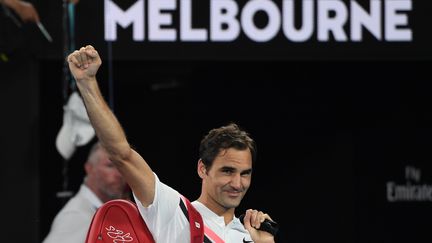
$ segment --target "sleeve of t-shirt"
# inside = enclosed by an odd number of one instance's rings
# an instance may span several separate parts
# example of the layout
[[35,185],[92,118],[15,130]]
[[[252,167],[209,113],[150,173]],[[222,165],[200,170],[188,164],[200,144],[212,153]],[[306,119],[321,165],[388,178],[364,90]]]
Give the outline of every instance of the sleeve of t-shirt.
[[159,235],[164,233],[164,227],[169,224],[170,220],[173,220],[175,213],[179,206],[180,199],[180,195],[177,191],[163,183],[159,179],[155,173],[155,194],[153,202],[148,207],[144,207],[142,204],[134,194],[134,198],[137,203],[140,213],[156,241]]

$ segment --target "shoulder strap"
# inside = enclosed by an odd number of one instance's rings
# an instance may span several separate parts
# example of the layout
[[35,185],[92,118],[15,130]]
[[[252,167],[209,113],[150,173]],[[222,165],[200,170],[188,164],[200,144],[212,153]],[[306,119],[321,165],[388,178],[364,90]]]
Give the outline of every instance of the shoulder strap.
[[204,225],[203,220],[199,212],[192,206],[190,202],[186,197],[182,196],[181,197],[180,202],[180,206],[182,210],[189,222],[190,227],[190,231],[191,243],[203,243],[204,241]]
[[203,223],[202,217],[198,211],[193,206],[188,199],[183,196],[181,196],[180,202],[180,206],[182,210],[190,225],[191,243],[224,243],[224,241],[215,233]]

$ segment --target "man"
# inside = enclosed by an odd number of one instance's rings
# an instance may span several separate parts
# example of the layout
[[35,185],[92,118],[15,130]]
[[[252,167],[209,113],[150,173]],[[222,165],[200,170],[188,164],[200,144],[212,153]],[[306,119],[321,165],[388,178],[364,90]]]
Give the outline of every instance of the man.
[[40,21],[39,15],[37,11],[31,3],[19,0],[0,0],[0,3],[2,3],[6,6],[10,8],[20,17],[22,21],[27,22],[32,22],[36,23]]
[[[30,22],[37,23],[41,20],[40,19],[38,12],[34,6],[29,2],[24,1],[20,0],[0,0],[0,3],[12,9],[20,18],[23,22]],[[78,0],[69,0],[69,2],[76,4],[80,1]]]
[[78,193],[72,198],[66,204],[56,216],[53,222],[49,233],[43,242],[46,243],[56,243],[60,242],[65,243],[84,243],[86,238],[87,232],[96,209],[109,200],[120,198],[124,198],[127,191],[126,183],[120,173],[109,159],[107,153],[103,148],[100,143],[96,143],[91,149],[87,161],[84,166],[86,175]]
[[[182,196],[175,190],[161,182],[146,162],[129,144],[121,126],[102,97],[96,78],[97,71],[101,64],[101,59],[95,49],[91,46],[86,46],[74,52],[68,56],[69,67],[76,81],[82,96],[91,122],[102,145],[107,151],[109,156],[131,187],[142,216],[157,243],[190,243],[190,228],[188,220],[180,207]],[[265,219],[272,220],[268,215],[256,210],[247,210],[244,219],[244,227],[235,216],[235,209],[239,204],[250,185],[252,172],[252,166],[255,155],[255,145],[252,139],[235,125],[230,125],[213,130],[202,140],[200,148],[200,157],[197,167],[197,171],[202,180],[202,188],[200,197],[191,204],[196,208],[203,218],[206,238],[203,242],[219,242],[236,243],[240,242],[271,243],[275,241],[273,235],[264,231],[257,230]]]

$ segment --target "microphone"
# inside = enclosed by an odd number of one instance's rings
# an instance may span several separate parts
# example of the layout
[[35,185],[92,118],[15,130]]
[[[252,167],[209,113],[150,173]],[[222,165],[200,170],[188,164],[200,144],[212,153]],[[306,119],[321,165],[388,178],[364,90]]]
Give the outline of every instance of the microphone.
[[[265,231],[275,236],[279,229],[279,225],[274,221],[273,221],[266,219],[261,223],[259,228],[257,229],[260,230]],[[243,214],[239,216],[239,220],[240,220],[242,224],[244,224],[244,220],[245,214]]]

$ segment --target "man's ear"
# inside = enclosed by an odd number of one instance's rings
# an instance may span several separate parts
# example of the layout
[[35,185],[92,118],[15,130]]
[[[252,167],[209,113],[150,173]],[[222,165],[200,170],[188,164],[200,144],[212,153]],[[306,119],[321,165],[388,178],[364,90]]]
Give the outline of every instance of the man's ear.
[[197,170],[198,174],[201,179],[205,179],[204,178],[206,174],[206,168],[201,158],[200,160],[199,158],[197,166]]
[[93,165],[91,163],[87,162],[84,164],[84,168],[87,175],[89,175],[92,169],[93,169]]

